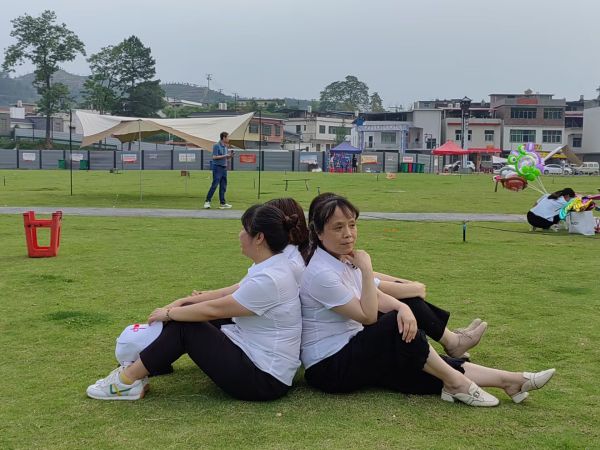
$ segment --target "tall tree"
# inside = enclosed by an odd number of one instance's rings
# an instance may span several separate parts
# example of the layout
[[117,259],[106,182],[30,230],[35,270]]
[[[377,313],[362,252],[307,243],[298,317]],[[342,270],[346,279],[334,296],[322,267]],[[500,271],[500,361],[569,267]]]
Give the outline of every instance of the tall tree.
[[51,115],[59,110],[60,105],[65,103],[68,91],[65,85],[52,83],[52,75],[58,71],[61,63],[74,60],[78,53],[85,55],[84,45],[74,32],[68,29],[64,23],[60,24],[56,23],[56,14],[52,11],[46,10],[38,18],[25,14],[11,21],[13,28],[10,35],[18,41],[6,49],[4,61],[2,67],[4,71],[14,71],[15,66],[20,65],[29,60],[35,67],[34,73],[35,77],[34,85],[41,97],[40,106],[46,116],[46,147],[51,149],[52,143],[50,138],[51,128]]
[[365,110],[369,108],[369,101],[368,86],[355,76],[347,75],[344,81],[337,81],[329,84],[320,94],[320,110],[344,110],[348,111]]
[[377,92],[373,92],[370,97],[370,111],[373,112],[383,112],[385,111],[383,107],[383,102],[381,98]]
[[165,94],[159,84],[159,80],[152,80],[155,75],[155,61],[151,54],[151,49],[147,47],[135,36],[131,36],[115,46],[109,46],[102,49],[88,59],[92,73],[86,82],[85,98],[87,104],[103,112],[109,111],[115,114],[146,117],[155,116],[157,111],[164,106],[163,98]]
[[115,62],[118,58],[117,49],[114,45],[103,48],[97,53],[90,56],[87,61],[90,65],[90,69],[92,73],[85,82],[83,91],[84,103],[89,108],[98,110],[101,114],[113,111],[116,107],[121,89],[118,85],[118,68]]

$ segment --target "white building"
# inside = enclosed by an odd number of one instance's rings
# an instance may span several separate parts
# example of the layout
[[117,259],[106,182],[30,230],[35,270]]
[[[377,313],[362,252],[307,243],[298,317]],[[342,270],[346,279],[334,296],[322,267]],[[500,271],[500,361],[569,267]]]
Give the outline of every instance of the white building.
[[600,106],[591,106],[593,107],[586,108],[583,113],[584,117],[583,124],[583,137],[582,148],[578,153],[584,161],[600,161]]
[[[284,124],[284,130],[288,133],[292,133],[299,137],[299,142],[294,143],[300,150],[317,151],[326,151],[335,146],[338,134],[350,135],[354,116],[352,113],[324,112],[299,111],[292,111]],[[288,144],[283,148],[290,148]]]

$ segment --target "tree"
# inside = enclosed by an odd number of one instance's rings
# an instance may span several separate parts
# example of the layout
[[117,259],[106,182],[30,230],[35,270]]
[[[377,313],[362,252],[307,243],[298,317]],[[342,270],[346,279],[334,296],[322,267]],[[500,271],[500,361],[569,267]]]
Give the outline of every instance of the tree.
[[327,110],[342,110],[351,111],[368,109],[369,105],[369,100],[368,87],[365,83],[360,81],[354,76],[349,75],[345,77],[345,81],[337,81],[330,84],[320,93],[320,108],[322,111]]
[[68,89],[65,93],[66,86],[52,83],[52,75],[58,71],[61,63],[74,60],[78,53],[85,55],[84,43],[64,24],[56,24],[56,14],[52,11],[46,9],[38,18],[25,14],[11,21],[13,28],[10,35],[18,41],[6,49],[4,62],[2,68],[6,71],[14,71],[15,66],[23,64],[26,60],[31,62],[35,67],[34,73],[35,77],[34,85],[41,96],[40,105],[46,116],[46,147],[51,149],[52,143],[50,137],[51,128],[50,124],[52,115],[68,95]]
[[116,90],[118,83],[118,68],[115,62],[118,58],[118,49],[113,46],[103,47],[98,53],[92,55],[88,60],[92,74],[84,83],[84,102],[89,108],[98,110],[101,114],[115,110],[119,99],[120,88]]
[[385,111],[383,107],[383,102],[381,98],[377,92],[373,92],[370,97],[370,111],[373,112],[383,112]]
[[120,115],[150,117],[155,116],[157,111],[164,106],[163,98],[165,94],[159,84],[160,80],[152,80],[155,75],[155,61],[151,54],[151,49],[147,47],[135,36],[131,36],[115,46],[109,46],[102,49],[88,59],[92,73],[86,82],[85,93],[86,104],[101,111]]

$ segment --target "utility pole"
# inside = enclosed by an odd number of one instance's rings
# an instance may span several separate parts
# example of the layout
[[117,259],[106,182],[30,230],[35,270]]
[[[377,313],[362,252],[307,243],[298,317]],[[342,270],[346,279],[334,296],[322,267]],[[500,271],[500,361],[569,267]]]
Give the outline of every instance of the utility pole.
[[237,92],[233,92],[234,98],[234,109],[237,113],[237,104],[238,94]]
[[208,103],[208,101],[210,90],[210,82],[212,78],[212,73],[211,75],[210,73],[206,75],[207,83],[207,94],[206,99]]

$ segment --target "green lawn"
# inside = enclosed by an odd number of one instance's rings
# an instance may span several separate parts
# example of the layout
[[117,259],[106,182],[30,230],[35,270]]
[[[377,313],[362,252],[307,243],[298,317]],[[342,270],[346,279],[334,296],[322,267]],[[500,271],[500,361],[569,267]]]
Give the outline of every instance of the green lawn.
[[[332,191],[348,196],[362,211],[510,213],[525,213],[540,194],[530,188],[517,193],[500,188],[495,192],[491,175],[464,175],[399,174],[395,180],[386,180],[384,174],[350,174],[262,172],[261,177],[261,200],[284,196],[293,196],[306,207],[318,192]],[[200,209],[211,181],[211,171],[193,171],[190,178],[181,177],[179,171],[143,171],[141,177],[143,200],[140,200],[140,174],[136,171],[128,171],[118,174],[111,174],[105,171],[73,171],[74,196],[70,196],[70,175],[68,171],[0,170],[0,206],[69,206]],[[229,172],[229,185],[227,199],[235,208],[241,210],[258,201],[258,172]],[[587,176],[557,177],[543,176],[543,182],[549,192],[572,186],[577,192],[596,193],[600,186],[600,178]],[[289,190],[285,191],[284,178],[309,178],[309,192],[301,182],[290,183]],[[217,205],[218,197],[216,193],[212,204]]]
[[[85,398],[85,387],[114,368],[114,339],[127,324],[144,320],[152,309],[197,288],[215,288],[241,279],[249,262],[240,255],[237,240],[239,222],[231,220],[155,219],[65,217],[60,254],[57,258],[27,259],[21,216],[0,216],[0,347],[2,351],[0,394],[0,448],[68,449],[73,448],[353,448],[600,448],[600,394],[597,386],[600,357],[598,239],[559,233],[526,233],[522,224],[472,224],[466,244],[461,241],[461,225],[374,221],[360,222],[360,244],[372,254],[376,269],[427,282],[430,301],[452,310],[451,326],[462,326],[478,315],[491,324],[481,344],[472,351],[473,361],[513,370],[536,371],[556,366],[558,373],[545,389],[533,393],[523,405],[515,405],[500,391],[491,389],[503,401],[498,408],[479,409],[445,403],[435,397],[415,397],[374,390],[347,395],[324,395],[308,388],[299,373],[295,387],[284,400],[258,404],[231,400],[216,388],[185,356],[176,365],[176,373],[151,381],[151,392],[139,402],[101,402]],[[489,177],[404,176],[392,183],[365,176],[315,176],[310,186],[350,193],[365,210],[458,210],[469,207],[473,200],[488,211],[519,212],[533,199],[533,193],[494,192]],[[2,196],[2,204],[89,205],[82,193],[68,203],[62,172],[6,172],[10,197]],[[172,173],[144,174],[153,177],[151,206],[194,207],[199,199],[183,195],[183,182]],[[117,193],[129,175],[77,173],[77,183],[90,189],[99,180],[105,182],[92,197],[94,206],[106,206],[107,178]],[[232,203],[250,203],[252,176],[236,173],[232,178]],[[278,196],[282,188],[274,184],[283,174],[265,174],[267,190]],[[548,186],[579,188],[590,181],[585,176]],[[195,191],[204,190],[208,173],[197,173],[191,180]],[[62,176],[60,190],[42,191],[42,177],[56,185]],[[129,186],[129,200],[117,206],[134,206],[134,185]],[[159,193],[171,176],[171,193]],[[28,184],[31,189],[19,195],[16,187]],[[486,203],[489,198],[504,199],[494,206]],[[385,190],[405,192],[383,197]],[[342,189],[345,179],[357,184]],[[294,190],[302,199],[309,200],[305,192]],[[456,201],[468,192],[467,201]],[[242,194],[244,184],[250,193]]]

